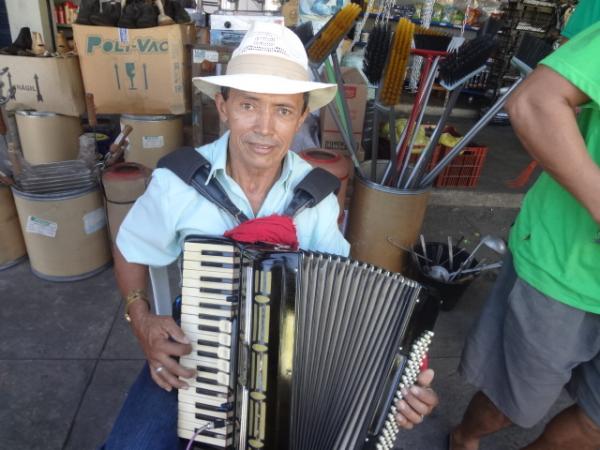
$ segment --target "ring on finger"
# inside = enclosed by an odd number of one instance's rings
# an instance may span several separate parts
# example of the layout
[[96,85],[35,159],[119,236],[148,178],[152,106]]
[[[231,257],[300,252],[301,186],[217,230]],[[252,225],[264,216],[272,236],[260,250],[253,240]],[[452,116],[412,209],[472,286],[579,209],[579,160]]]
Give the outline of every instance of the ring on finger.
[[155,372],[158,374],[160,373],[164,370],[164,366],[159,366],[155,368]]

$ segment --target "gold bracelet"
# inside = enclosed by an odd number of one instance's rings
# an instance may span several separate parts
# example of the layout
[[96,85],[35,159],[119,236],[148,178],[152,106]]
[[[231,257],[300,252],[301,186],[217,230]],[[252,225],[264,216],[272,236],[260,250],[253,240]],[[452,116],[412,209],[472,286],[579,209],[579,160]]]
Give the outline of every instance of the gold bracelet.
[[125,299],[125,308],[124,317],[127,322],[131,322],[131,318],[129,314],[129,309],[132,304],[137,301],[140,300],[146,303],[149,309],[150,306],[145,289],[135,289],[129,293]]

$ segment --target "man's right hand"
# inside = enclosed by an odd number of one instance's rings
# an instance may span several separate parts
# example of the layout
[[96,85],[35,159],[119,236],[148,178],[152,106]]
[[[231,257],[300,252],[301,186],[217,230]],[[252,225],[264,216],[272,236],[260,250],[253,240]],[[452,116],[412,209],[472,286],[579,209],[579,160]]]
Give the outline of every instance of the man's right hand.
[[188,355],[192,350],[190,342],[181,329],[171,317],[163,316],[158,316],[146,310],[145,312],[132,317],[132,328],[148,360],[152,379],[161,387],[170,392],[173,387],[186,390],[189,386],[177,377],[190,378],[195,376],[195,370],[186,368],[179,364],[173,357]]

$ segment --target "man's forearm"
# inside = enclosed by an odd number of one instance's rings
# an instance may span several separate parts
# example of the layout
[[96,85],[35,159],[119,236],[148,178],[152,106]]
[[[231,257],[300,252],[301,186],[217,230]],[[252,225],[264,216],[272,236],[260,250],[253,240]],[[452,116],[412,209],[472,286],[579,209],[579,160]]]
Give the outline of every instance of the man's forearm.
[[[552,79],[549,86],[544,84],[546,74],[551,78],[559,76],[545,67],[541,79],[537,79],[535,72],[514,95],[507,104],[513,127],[526,150],[541,164],[543,168],[577,199],[591,213],[595,220],[600,222],[600,169],[591,158],[577,125],[574,109],[578,94],[569,92],[574,86],[561,90],[562,83],[569,83],[565,80],[552,87]],[[567,96],[563,95],[566,89]]]
[[[118,287],[121,294],[125,299],[131,293],[136,290],[146,290],[148,279],[148,267],[144,265],[127,262],[117,247],[114,245],[114,269]],[[148,306],[146,302],[136,301],[130,305],[128,312],[133,321],[138,316],[148,312]]]

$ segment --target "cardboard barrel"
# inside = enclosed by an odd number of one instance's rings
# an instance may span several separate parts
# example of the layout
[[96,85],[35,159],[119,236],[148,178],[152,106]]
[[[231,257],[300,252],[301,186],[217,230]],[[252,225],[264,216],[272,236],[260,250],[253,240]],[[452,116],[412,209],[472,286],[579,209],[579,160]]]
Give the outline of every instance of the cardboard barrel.
[[[363,261],[386,269],[390,271],[403,273],[407,267],[407,252],[401,248],[409,249],[417,241],[424,218],[430,193],[429,189],[423,190],[400,190],[375,183],[356,174],[354,178],[354,190],[351,202],[348,225],[347,238],[351,245],[351,255],[352,259]],[[383,176],[388,161],[378,161],[377,173],[379,178]],[[365,174],[370,174],[370,160],[361,164]]]
[[93,276],[108,267],[111,261],[111,255],[108,239],[105,210],[99,187],[95,187],[52,194],[36,194],[26,193],[13,188],[13,193],[30,262],[33,273],[40,278],[52,281],[71,281],[84,279]]
[[130,125],[133,130],[128,137],[129,144],[125,154],[125,161],[139,163],[154,170],[159,159],[163,156],[182,146],[183,142],[183,116],[167,115],[144,116],[140,115],[121,115],[121,126]]
[[61,115],[54,113],[30,111],[17,111],[15,115],[24,158],[31,164],[35,165],[53,162],[78,159],[79,137],[82,133],[80,118]]
[[26,255],[26,249],[22,234],[16,209],[14,203],[12,194],[9,188],[4,186],[0,186],[0,271],[13,266],[25,259]]
[[151,170],[137,163],[120,163],[111,167],[104,172],[102,176],[102,181],[106,204],[109,229],[112,243],[116,242],[116,237],[121,223],[137,198],[143,194],[149,181],[151,174]]
[[344,215],[345,203],[348,181],[351,169],[351,162],[340,150],[332,150],[317,148],[310,148],[300,151],[298,155],[314,167],[319,167],[330,172],[340,180],[340,188],[337,194],[338,201],[340,209],[338,220],[340,222]]

